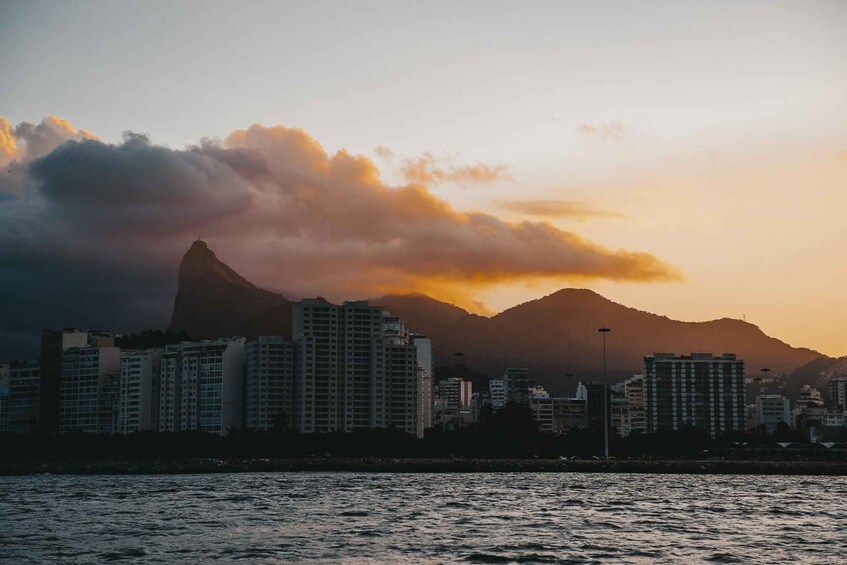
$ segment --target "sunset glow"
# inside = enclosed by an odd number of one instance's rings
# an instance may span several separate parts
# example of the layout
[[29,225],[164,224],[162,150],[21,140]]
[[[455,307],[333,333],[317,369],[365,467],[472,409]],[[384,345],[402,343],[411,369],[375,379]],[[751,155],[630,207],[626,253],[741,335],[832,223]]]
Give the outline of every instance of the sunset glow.
[[[14,301],[33,300],[26,289],[32,255],[64,263],[87,288],[86,272],[145,272],[147,323],[165,318],[178,257],[201,236],[232,266],[262,287],[300,296],[320,294],[336,300],[419,291],[481,313],[493,313],[568,286],[588,287],[617,302],[686,321],[742,317],[792,345],[809,347],[830,355],[847,355],[841,330],[847,322],[847,191],[847,70],[844,4],[834,2],[710,5],[679,3],[644,9],[613,3],[576,11],[569,5],[539,3],[518,14],[499,3],[436,4],[402,8],[374,3],[330,13],[316,5],[230,6],[215,3],[201,10],[188,1],[161,18],[145,5],[67,4],[48,9],[3,3],[0,30],[7,45],[29,44],[32,48],[0,57],[0,71],[17,85],[0,93],[0,256],[15,269],[2,291]],[[15,314],[15,328],[38,323]],[[93,53],[102,53],[102,65],[86,65]]]

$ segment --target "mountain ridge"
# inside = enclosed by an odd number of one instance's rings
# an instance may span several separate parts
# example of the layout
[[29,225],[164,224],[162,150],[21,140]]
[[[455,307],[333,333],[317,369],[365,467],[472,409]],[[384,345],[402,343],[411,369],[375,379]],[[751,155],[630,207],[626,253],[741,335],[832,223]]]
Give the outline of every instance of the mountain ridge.
[[[778,339],[766,335],[758,326],[741,320],[723,318],[701,322],[682,321],[619,304],[589,289],[566,288],[507,309],[490,317],[479,316],[461,308],[420,293],[392,294],[370,300],[400,317],[411,331],[432,336],[437,366],[452,365],[456,359],[453,353],[462,352],[465,365],[494,377],[510,366],[528,367],[536,381],[549,387],[552,392],[570,392],[563,389],[572,385],[560,378],[568,372],[584,379],[602,378],[602,340],[597,331],[602,326],[610,327],[606,351],[609,380],[618,380],[640,372],[642,356],[658,351],[678,353],[732,351],[747,361],[748,374],[767,366],[774,374],[789,373],[821,356],[818,352],[805,348],[795,348]],[[291,339],[292,302],[282,295],[258,287],[226,265],[201,240],[193,244],[182,260],[170,329],[185,331],[196,339],[238,334],[253,339],[259,335],[280,335]]]

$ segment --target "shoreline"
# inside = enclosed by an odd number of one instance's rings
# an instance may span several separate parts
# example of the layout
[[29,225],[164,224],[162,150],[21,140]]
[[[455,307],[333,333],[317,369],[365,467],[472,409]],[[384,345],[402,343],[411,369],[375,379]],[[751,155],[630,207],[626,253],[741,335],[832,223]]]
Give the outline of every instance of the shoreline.
[[609,461],[587,460],[495,459],[313,458],[281,459],[201,459],[68,461],[0,463],[0,476],[17,476],[51,474],[64,475],[107,475],[190,474],[267,472],[356,472],[379,473],[478,473],[511,472],[553,472],[674,474],[813,475],[847,476],[847,462],[811,461],[736,461],[698,460],[615,460]]

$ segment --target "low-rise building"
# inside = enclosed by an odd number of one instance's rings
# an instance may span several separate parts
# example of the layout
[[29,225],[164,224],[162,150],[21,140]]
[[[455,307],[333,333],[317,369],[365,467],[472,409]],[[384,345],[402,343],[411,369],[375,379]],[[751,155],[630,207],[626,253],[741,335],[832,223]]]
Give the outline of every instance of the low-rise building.
[[576,428],[583,428],[587,427],[586,414],[586,401],[578,398],[557,397],[537,395],[530,398],[530,403],[533,419],[542,433],[565,434]]
[[758,432],[770,435],[774,433],[781,422],[791,426],[792,421],[790,400],[784,396],[778,395],[758,395],[756,402],[756,420]]

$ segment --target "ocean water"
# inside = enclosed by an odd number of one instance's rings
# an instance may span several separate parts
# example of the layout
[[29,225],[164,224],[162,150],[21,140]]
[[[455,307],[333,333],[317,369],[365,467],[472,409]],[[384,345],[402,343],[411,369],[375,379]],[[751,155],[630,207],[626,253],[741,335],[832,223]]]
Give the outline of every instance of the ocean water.
[[450,562],[475,563],[544,562],[653,562],[836,563],[847,561],[847,481],[842,477],[514,473],[460,474],[246,473],[242,474],[141,476],[54,476],[0,477],[0,560],[15,563],[43,562],[82,563],[119,561],[183,563],[188,562]]

